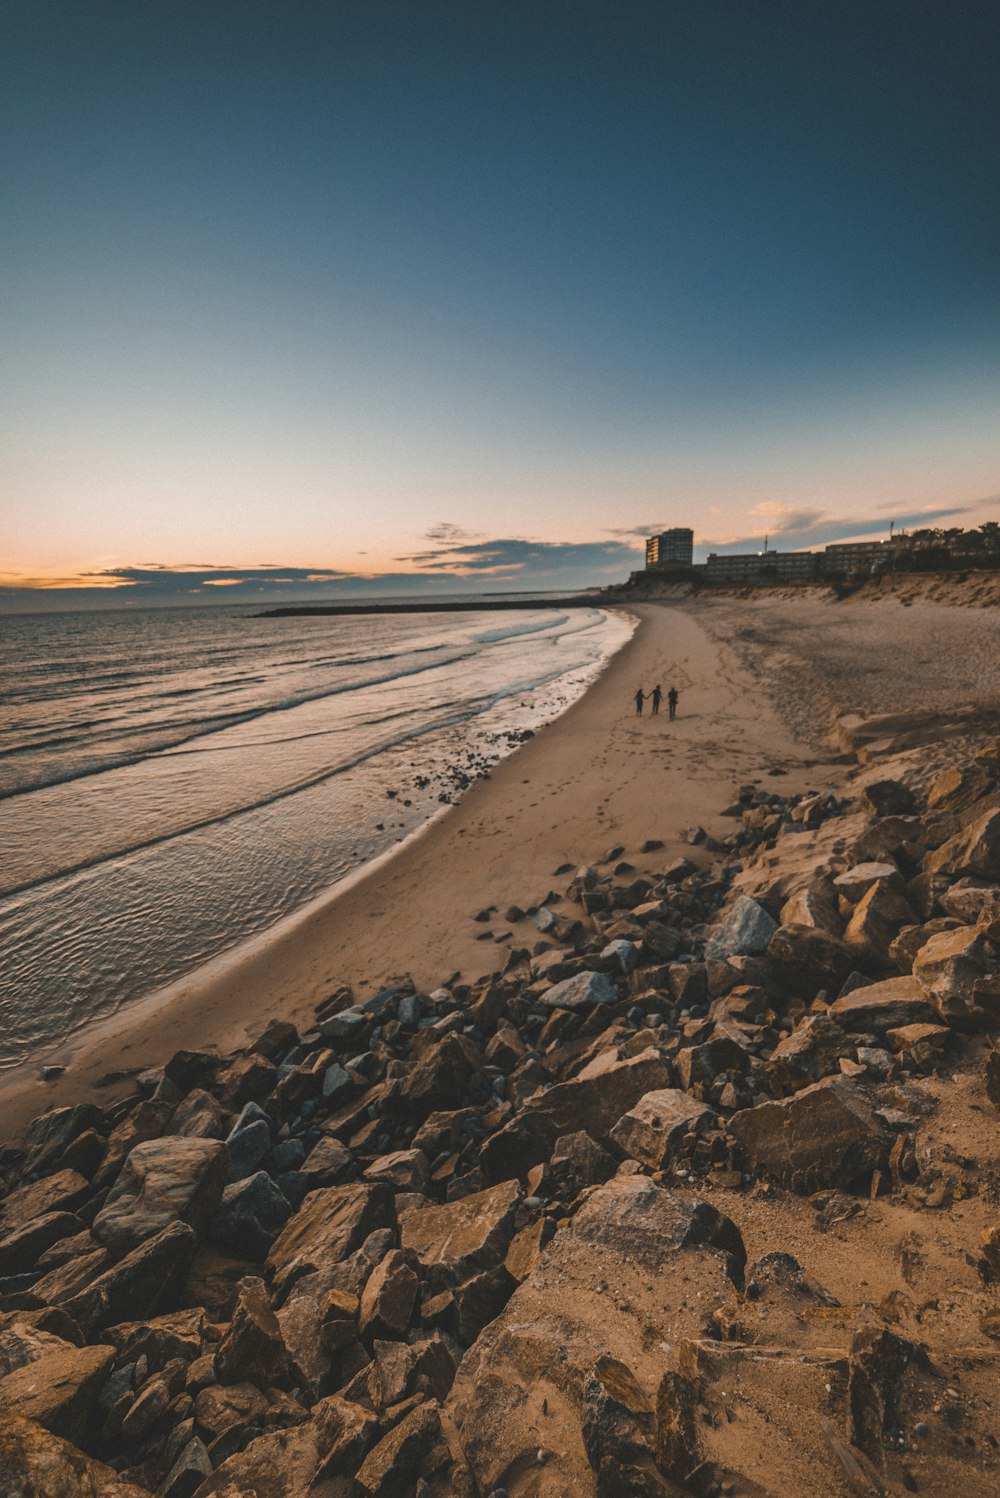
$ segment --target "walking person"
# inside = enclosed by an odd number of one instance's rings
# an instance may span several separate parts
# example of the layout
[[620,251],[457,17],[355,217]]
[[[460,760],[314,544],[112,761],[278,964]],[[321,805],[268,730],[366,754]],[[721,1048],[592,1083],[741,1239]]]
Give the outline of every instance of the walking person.
[[675,687],[672,686],[669,690],[667,696],[670,721],[675,718],[679,695]]
[[661,687],[658,683],[654,688],[651,694],[652,710],[652,715],[658,715],[663,695]]
[[643,706],[645,699],[645,695],[641,687],[636,692],[634,697],[636,708],[636,712],[637,716],[641,716],[643,712]]

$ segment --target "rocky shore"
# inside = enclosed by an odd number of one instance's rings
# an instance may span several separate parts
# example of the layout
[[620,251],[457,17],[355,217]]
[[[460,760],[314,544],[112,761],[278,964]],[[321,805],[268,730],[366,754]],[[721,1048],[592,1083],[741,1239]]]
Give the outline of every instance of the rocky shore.
[[501,970],[469,983],[456,973],[428,992],[403,977],[362,1002],[344,988],[328,993],[307,1029],[277,1018],[238,1054],[181,1050],[114,1105],[83,1102],[43,1112],[0,1158],[0,1492],[23,1498],[304,1498],[565,1495],[1000,1493],[1000,1181],[995,1152],[1000,1068],[1000,761],[990,716],[925,719],[843,719],[838,783],[784,796],[777,776],[736,787],[722,838],[691,827],[685,858],[615,846],[594,866],[554,868],[551,888],[525,891],[523,905],[466,913],[485,940],[507,937]]

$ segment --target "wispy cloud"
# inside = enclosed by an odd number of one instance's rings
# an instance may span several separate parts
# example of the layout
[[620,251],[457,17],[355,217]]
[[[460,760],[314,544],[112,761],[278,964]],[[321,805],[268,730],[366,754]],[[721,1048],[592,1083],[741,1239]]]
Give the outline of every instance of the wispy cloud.
[[888,509],[867,515],[835,516],[815,507],[797,507],[775,501],[761,502],[748,513],[759,522],[753,531],[735,536],[729,535],[717,540],[696,537],[700,546],[725,552],[757,548],[765,535],[787,549],[808,549],[843,540],[888,534],[891,522],[896,530],[938,525],[942,523],[961,524],[963,517],[980,512],[989,501],[920,510]]
[[464,542],[479,540],[483,533],[471,531],[451,522],[440,522],[424,533],[424,539],[443,545],[452,545]]
[[624,569],[634,565],[637,552],[619,542],[540,542],[517,538],[500,539],[444,546],[398,558],[423,570],[469,577],[487,575],[510,578],[526,576],[532,580],[554,579],[567,573],[600,575],[602,580],[616,569]]

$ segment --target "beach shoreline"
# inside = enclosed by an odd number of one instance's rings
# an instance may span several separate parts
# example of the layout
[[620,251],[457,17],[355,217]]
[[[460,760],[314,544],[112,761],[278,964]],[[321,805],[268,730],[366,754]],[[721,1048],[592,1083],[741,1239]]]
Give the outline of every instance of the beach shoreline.
[[[531,923],[476,923],[472,918],[486,907],[536,904],[548,893],[556,866],[594,862],[619,843],[639,870],[666,855],[639,855],[643,841],[657,839],[674,855],[692,852],[679,834],[693,822],[721,831],[717,820],[735,781],[769,760],[807,775],[815,753],[801,747],[760,699],[750,710],[740,666],[720,641],[709,636],[690,611],[644,604],[621,610],[639,620],[633,635],[605,664],[589,688],[561,715],[414,835],[290,917],[159,991],[98,1020],[44,1056],[13,1068],[0,1079],[4,1137],[13,1138],[40,1109],[80,1100],[98,1088],[104,1101],[126,1091],[135,1072],[161,1063],[177,1048],[233,1049],[277,1016],[308,1027],[316,1004],[344,984],[364,998],[394,977],[407,973],[430,990],[458,970],[470,980],[502,966],[511,947],[531,946],[539,935]],[[677,721],[633,721],[632,694],[640,680],[648,687],[677,679],[682,707]],[[39,1063],[65,1065],[65,1073],[45,1083],[39,1079]],[[661,776],[662,791],[651,806],[649,788]]]

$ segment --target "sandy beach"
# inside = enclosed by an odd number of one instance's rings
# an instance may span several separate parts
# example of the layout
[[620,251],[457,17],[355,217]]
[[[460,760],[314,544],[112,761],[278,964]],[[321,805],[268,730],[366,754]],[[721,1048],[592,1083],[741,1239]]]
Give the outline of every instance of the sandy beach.
[[[499,917],[510,904],[534,905],[551,890],[555,868],[598,861],[619,844],[639,870],[674,852],[691,851],[679,834],[694,823],[712,831],[737,782],[777,769],[787,772],[781,786],[796,789],[825,779],[814,748],[799,746],[746,665],[696,615],[679,608],[646,605],[633,610],[639,621],[634,635],[580,700],[388,860],[253,943],[226,955],[173,986],[100,1022],[45,1059],[65,1063],[68,1071],[54,1082],[40,1083],[35,1065],[13,1069],[0,1083],[4,1133],[12,1137],[41,1107],[78,1099],[109,1074],[158,1064],[179,1047],[234,1047],[276,1015],[307,1022],[316,1003],[344,983],[364,997],[391,977],[408,973],[426,990],[458,971],[470,979],[502,966],[509,946],[530,946],[537,935],[530,922],[513,928]],[[679,716],[635,719],[631,696],[640,683],[650,690],[657,681],[680,691]],[[650,838],[666,845],[649,860],[637,851]],[[490,905],[499,912],[487,925],[472,918]],[[102,1088],[104,1098],[114,1096],[121,1083]]]
[[[619,845],[640,872],[691,849],[681,834],[694,824],[721,834],[728,826],[719,816],[738,784],[781,771],[780,787],[790,792],[834,783],[840,771],[829,731],[835,713],[1000,704],[1000,621],[995,610],[954,608],[938,602],[863,601],[839,604],[821,595],[776,598],[761,593],[750,599],[721,596],[670,605],[635,605],[636,632],[580,700],[393,855],[260,938],[91,1027],[46,1059],[68,1065],[63,1076],[43,1084],[34,1065],[12,1069],[0,1083],[5,1136],[13,1138],[40,1109],[84,1097],[105,1078],[158,1064],[180,1047],[236,1048],[274,1015],[307,1024],[317,1003],[343,984],[363,998],[405,973],[427,991],[459,971],[467,981],[502,967],[510,947],[531,946],[538,934],[529,922],[512,925],[501,918],[508,905],[536,905],[551,891],[557,867],[598,862]],[[632,693],[658,681],[681,692],[678,718],[634,716]],[[106,1100],[128,1085],[120,1078],[100,1088]],[[650,856],[638,851],[649,838],[665,844]],[[489,923],[473,917],[494,906]]]

